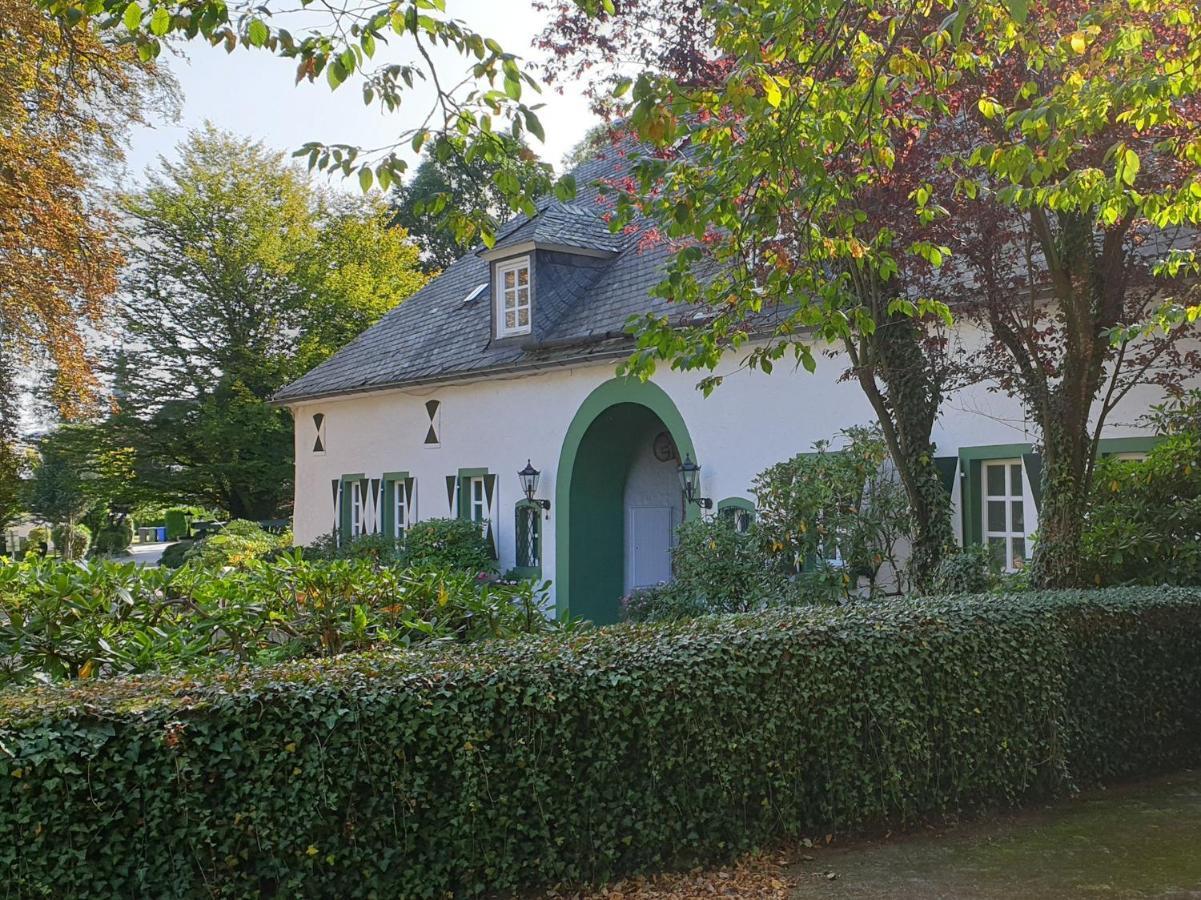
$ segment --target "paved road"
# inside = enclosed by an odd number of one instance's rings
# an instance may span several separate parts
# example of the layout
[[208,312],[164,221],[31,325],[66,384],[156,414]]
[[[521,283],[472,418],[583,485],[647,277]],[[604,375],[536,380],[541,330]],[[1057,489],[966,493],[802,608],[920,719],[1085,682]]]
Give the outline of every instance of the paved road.
[[130,549],[130,556],[132,560],[142,565],[157,566],[164,550],[171,544],[167,542],[158,542],[144,544],[134,543]]

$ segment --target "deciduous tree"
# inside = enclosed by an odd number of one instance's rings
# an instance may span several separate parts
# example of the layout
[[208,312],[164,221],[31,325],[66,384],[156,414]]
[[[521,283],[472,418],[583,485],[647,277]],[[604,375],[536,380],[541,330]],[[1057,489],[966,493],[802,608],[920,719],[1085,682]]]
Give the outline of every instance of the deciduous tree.
[[151,81],[159,77],[152,65],[140,62],[131,47],[111,44],[86,25],[68,29],[28,0],[0,0],[0,327],[11,366],[37,357],[48,361],[53,377],[50,387],[54,402],[67,417],[79,414],[92,400],[95,379],[87,339],[88,330],[104,326],[122,257],[112,213],[96,188],[103,171],[121,160],[121,135],[130,122],[140,121],[150,101],[164,94]]
[[168,496],[227,510],[234,518],[274,518],[291,499],[292,429],[286,412],[267,405],[272,393],[338,348],[424,282],[415,248],[400,229],[387,229],[385,208],[378,199],[360,203],[327,197],[279,154],[208,126],[182,144],[178,161],[164,162],[143,191],[128,197],[130,263],[123,285],[122,320],[124,341],[118,415],[113,419],[114,445],[136,447],[138,479]]
[[[1138,384],[1169,384],[1197,362],[1179,342],[1191,311],[1179,303],[1169,316],[1156,315],[1172,289],[1165,276],[1197,273],[1196,236],[1201,217],[1199,118],[1201,29],[1192,3],[1135,0],[961,3],[794,0],[775,4],[705,4],[714,21],[721,76],[695,86],[666,71],[645,72],[634,81],[629,123],[653,150],[636,161],[631,182],[614,186],[627,222],[646,216],[676,247],[660,294],[705,309],[706,319],[657,317],[640,322],[640,350],[631,367],[646,372],[661,358],[683,368],[712,367],[729,351],[745,347],[744,363],[767,369],[788,353],[810,368],[821,341],[842,344],[878,413],[919,522],[919,543],[934,552],[947,536],[944,501],[922,535],[921,495],[937,485],[929,437],[947,375],[938,359],[946,347],[927,326],[955,314],[982,322],[992,337],[986,373],[1022,398],[1041,433],[1044,475],[1034,579],[1044,585],[1078,582],[1079,535],[1101,428],[1119,400]],[[1173,323],[1165,335],[1138,328],[1150,318]]]

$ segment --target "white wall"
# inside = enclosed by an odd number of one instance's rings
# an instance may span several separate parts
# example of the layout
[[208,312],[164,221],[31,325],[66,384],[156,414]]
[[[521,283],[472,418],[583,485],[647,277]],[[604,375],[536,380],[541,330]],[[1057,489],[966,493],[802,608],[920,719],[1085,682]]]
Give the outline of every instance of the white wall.
[[[421,519],[454,515],[447,502],[445,478],[463,468],[485,468],[498,475],[495,509],[502,571],[514,563],[512,506],[521,496],[517,473],[529,458],[543,474],[538,496],[554,500],[560,449],[571,420],[591,390],[613,377],[613,362],[459,384],[398,390],[302,404],[293,408],[297,424],[295,533],[298,543],[307,543],[330,530],[334,520],[331,480],[352,472],[374,477],[384,472],[406,471],[416,479],[414,518]],[[768,466],[833,436],[842,428],[875,420],[857,383],[840,380],[846,363],[820,355],[815,374],[781,365],[770,375],[738,370],[737,360],[731,357],[725,383],[707,398],[694,387],[700,375],[664,370],[653,380],[671,396],[689,429],[702,470],[702,493],[716,501],[733,496],[749,497],[752,478]],[[934,431],[939,455],[955,455],[960,447],[1035,441],[1037,433],[1013,397],[976,385],[949,396]],[[1105,435],[1115,437],[1146,434],[1136,421],[1158,397],[1151,388],[1129,396],[1114,416]],[[543,575],[555,579],[555,508],[551,509],[543,534]],[[424,403],[431,398],[441,400],[440,447],[423,446],[429,422]],[[326,414],[326,453],[313,454],[313,413]]]

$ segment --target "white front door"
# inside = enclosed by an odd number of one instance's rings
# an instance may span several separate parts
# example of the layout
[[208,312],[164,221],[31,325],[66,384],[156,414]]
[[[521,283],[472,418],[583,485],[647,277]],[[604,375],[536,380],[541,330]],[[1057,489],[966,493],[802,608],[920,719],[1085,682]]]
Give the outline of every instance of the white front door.
[[671,580],[671,553],[676,515],[676,511],[672,507],[640,506],[627,509],[626,548],[626,591],[653,586]]

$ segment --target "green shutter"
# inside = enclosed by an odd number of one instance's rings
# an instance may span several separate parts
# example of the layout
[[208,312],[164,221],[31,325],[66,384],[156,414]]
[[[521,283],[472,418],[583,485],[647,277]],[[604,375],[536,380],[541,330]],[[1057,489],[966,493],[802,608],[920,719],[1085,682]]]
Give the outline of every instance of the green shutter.
[[1036,513],[1041,506],[1042,484],[1042,462],[1041,455],[1036,452],[1022,453],[1022,459],[1026,476],[1034,502]]
[[961,505],[963,521],[963,541],[965,546],[981,544],[983,540],[982,531],[982,492],[982,460],[974,459],[967,462],[966,468],[961,474]]
[[460,515],[460,510],[456,505],[456,487],[458,483],[458,478],[454,475],[448,475],[446,478],[446,485],[448,500],[448,506],[451,516],[455,517]]
[[947,456],[943,457],[935,457],[933,461],[941,482],[949,497],[953,495],[954,481],[958,468],[959,460],[957,456]]

